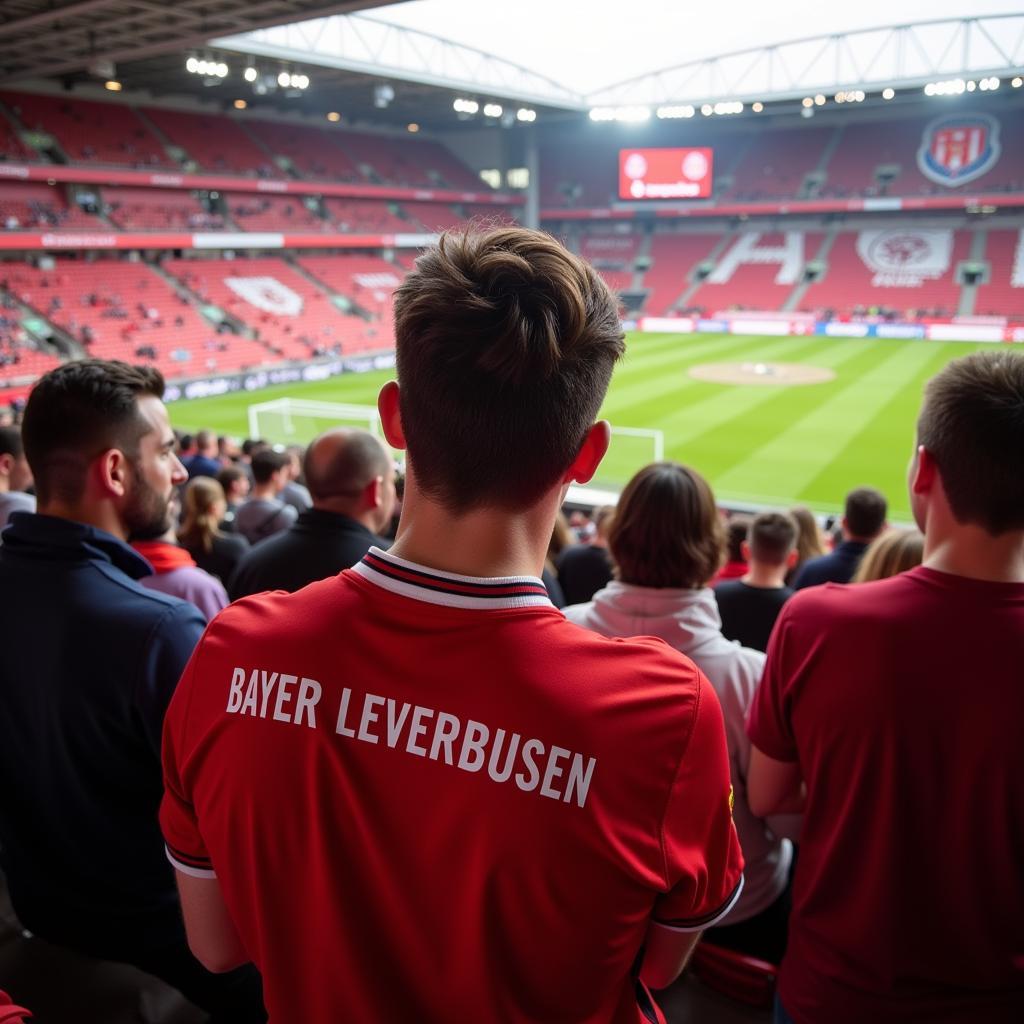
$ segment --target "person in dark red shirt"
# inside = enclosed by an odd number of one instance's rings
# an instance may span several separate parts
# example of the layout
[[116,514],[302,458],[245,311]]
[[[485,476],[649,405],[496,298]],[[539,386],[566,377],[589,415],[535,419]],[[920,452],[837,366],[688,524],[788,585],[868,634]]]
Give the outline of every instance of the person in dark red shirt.
[[182,678],[164,733],[165,796],[160,815],[170,859],[176,868],[191,948],[208,967],[224,970],[251,958],[263,974],[269,1017],[278,1024],[365,1021],[638,1022],[664,1020],[648,992],[676,978],[702,929],[725,916],[740,895],[742,860],[733,822],[723,717],[713,688],[692,662],[659,640],[608,640],[571,624],[552,606],[540,577],[554,520],[571,482],[589,481],[608,445],[609,427],[594,421],[624,342],[615,300],[593,269],[541,232],[506,228],[447,237],[422,255],[395,295],[398,382],[385,385],[378,402],[387,441],[408,453],[401,527],[389,552],[373,549],[355,567],[297,592],[245,597],[212,623]]
[[753,747],[748,783],[748,803],[758,815],[804,809],[788,949],[781,970],[777,1019],[805,1024],[1002,1023],[1024,1020],[1024,736],[1024,463],[1024,357],[1007,352],[983,352],[953,362],[928,384],[908,480],[915,519],[926,536],[923,565],[888,579],[850,586],[830,584],[800,592],[784,607],[771,638],[765,674],[747,724]]

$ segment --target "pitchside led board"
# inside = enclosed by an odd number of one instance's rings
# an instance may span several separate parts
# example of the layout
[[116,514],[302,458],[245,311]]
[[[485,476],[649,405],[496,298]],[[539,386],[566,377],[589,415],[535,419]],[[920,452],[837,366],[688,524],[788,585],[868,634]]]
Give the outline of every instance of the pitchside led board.
[[713,152],[711,148],[637,148],[619,150],[619,198],[623,200],[658,200],[703,199],[711,197],[713,182]]

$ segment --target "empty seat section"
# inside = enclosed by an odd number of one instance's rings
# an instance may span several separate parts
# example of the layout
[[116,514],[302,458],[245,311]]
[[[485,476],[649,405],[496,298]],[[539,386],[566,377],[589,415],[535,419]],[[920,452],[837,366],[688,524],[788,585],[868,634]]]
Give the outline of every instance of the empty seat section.
[[276,156],[286,157],[299,174],[315,180],[327,180],[354,183],[366,180],[355,164],[344,152],[336,131],[330,131],[309,126],[252,120],[245,127]]
[[580,252],[584,259],[601,269],[620,270],[631,271],[641,242],[641,235],[633,232],[627,233],[593,231],[581,237]]
[[104,210],[112,223],[121,228],[134,231],[163,230],[181,231],[219,229],[223,227],[223,217],[209,212],[193,194],[185,190],[124,187],[108,187],[103,189]]
[[758,133],[753,143],[743,156],[732,176],[732,184],[723,198],[751,201],[797,197],[806,176],[815,169],[834,130],[830,128],[781,129]]
[[206,171],[233,173],[264,178],[281,178],[281,173],[275,166],[269,154],[250,137],[239,122],[227,116],[178,111],[159,108],[147,108],[145,114],[171,142],[180,147]]
[[361,343],[364,349],[389,349],[394,347],[394,324],[392,303],[393,293],[404,276],[404,269],[377,256],[347,254],[331,256],[308,256],[298,260],[301,266],[331,290],[347,297],[372,318],[363,322]]
[[901,317],[951,316],[956,314],[960,297],[960,288],[955,279],[956,265],[969,254],[971,232],[929,231],[909,228],[884,232],[844,232],[837,236],[827,258],[827,271],[823,279],[808,288],[800,303],[801,309],[808,311],[832,312],[838,315],[871,312],[888,313]]
[[419,146],[410,140],[396,139],[366,133],[344,132],[337,135],[338,144],[343,148],[346,154],[357,166],[370,168],[381,182],[397,186],[436,187],[438,182],[431,177],[419,151]]
[[417,225],[411,223],[392,211],[390,202],[382,200],[354,200],[334,198],[328,198],[324,202],[326,212],[335,229],[343,233],[374,232],[406,232],[416,229]]
[[1,93],[0,97],[15,114],[26,128],[45,132],[53,135],[70,161],[140,168],[175,167],[158,140],[132,109],[122,104],[103,103],[85,100],[17,93]]
[[68,202],[62,189],[41,182],[11,183],[0,183],[0,225],[6,230],[30,230],[34,229],[71,231],[80,230],[95,230],[104,226],[98,218],[82,211],[78,206]]
[[478,191],[489,191],[489,186],[485,185],[476,173],[458,159],[453,153],[440,143],[430,140],[423,140],[414,143],[419,157],[425,167],[438,173],[443,184],[455,189]]
[[689,286],[691,271],[701,262],[707,258],[721,236],[710,234],[657,233],[653,236],[650,255],[651,265],[644,275],[643,286],[649,290],[644,307],[646,313],[653,316],[662,316],[668,313]]
[[414,221],[414,225],[428,232],[436,232],[459,227],[466,224],[466,217],[454,207],[444,203],[422,202],[404,204],[404,208],[409,217]]
[[15,127],[8,121],[7,117],[0,113],[0,161],[22,162],[39,161],[39,156],[22,142]]
[[21,300],[72,335],[92,356],[153,364],[168,377],[187,377],[238,370],[270,362],[267,351],[248,339],[219,333],[155,271],[144,264],[105,258],[98,261],[60,260],[53,271],[12,264],[6,266],[8,284]]
[[335,230],[333,225],[306,207],[301,197],[236,194],[227,198],[230,215],[241,231],[265,231],[330,232]]
[[[710,316],[719,311],[739,310],[778,311],[800,281],[804,265],[817,253],[824,235],[818,233],[789,232],[788,236],[797,235],[793,249],[787,248],[787,235],[779,233],[740,234],[717,259],[715,268],[686,304]],[[793,259],[789,265],[776,258],[765,258],[768,251],[792,253]],[[735,254],[748,245],[752,248],[744,259],[736,261]]]
[[274,258],[229,260],[191,259],[169,260],[165,266],[204,301],[219,307],[256,332],[258,340],[266,346],[274,357],[290,360],[307,360],[315,356],[353,352],[360,347],[362,323],[358,318],[341,312],[331,301],[330,297],[283,260]]
[[990,230],[987,237],[985,255],[990,267],[990,278],[989,283],[978,286],[974,312],[978,315],[995,315],[1006,316],[1015,320],[1024,320],[1024,232],[1013,230]]

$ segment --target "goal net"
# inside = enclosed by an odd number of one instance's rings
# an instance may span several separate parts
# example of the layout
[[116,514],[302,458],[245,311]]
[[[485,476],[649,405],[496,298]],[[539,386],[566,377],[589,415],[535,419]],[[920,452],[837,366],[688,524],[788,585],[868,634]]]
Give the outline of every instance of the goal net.
[[[359,427],[382,438],[379,416],[375,406],[284,398],[248,406],[249,437],[262,439],[276,445],[306,444],[321,432],[336,426]],[[645,465],[664,458],[664,434],[661,430],[612,426],[609,450],[589,487],[618,492],[636,471]]]

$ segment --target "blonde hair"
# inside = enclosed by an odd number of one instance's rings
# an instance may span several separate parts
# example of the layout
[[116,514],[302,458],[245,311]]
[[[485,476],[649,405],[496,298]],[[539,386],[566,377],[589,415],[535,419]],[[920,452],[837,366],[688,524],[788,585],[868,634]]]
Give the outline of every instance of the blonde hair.
[[807,560],[825,554],[820,531],[816,518],[809,508],[805,506],[798,506],[790,509],[790,514],[796,522],[798,529],[796,546],[798,553],[798,566]]
[[200,549],[206,553],[211,552],[214,538],[221,536],[216,506],[218,502],[226,504],[225,491],[218,481],[210,477],[197,476],[189,482],[184,492],[184,518],[178,533],[179,540],[185,548]]
[[876,538],[869,546],[862,558],[852,582],[860,583],[884,579],[906,571],[922,564],[924,536],[917,529],[893,529]]

